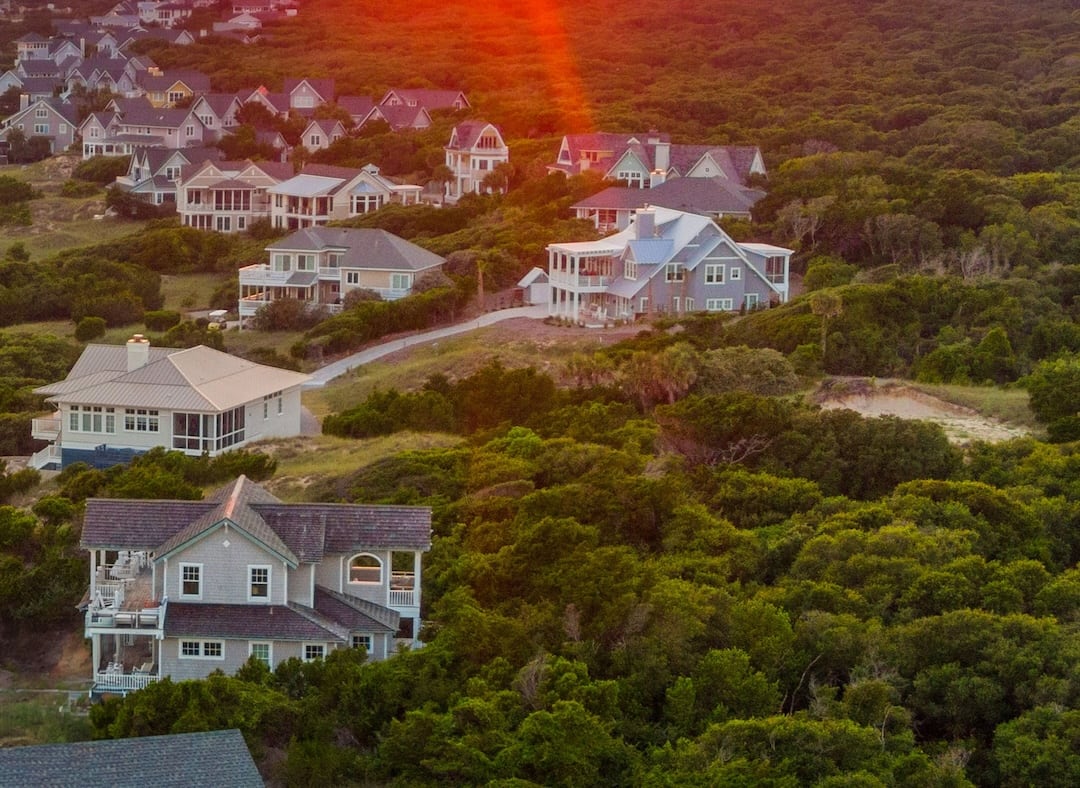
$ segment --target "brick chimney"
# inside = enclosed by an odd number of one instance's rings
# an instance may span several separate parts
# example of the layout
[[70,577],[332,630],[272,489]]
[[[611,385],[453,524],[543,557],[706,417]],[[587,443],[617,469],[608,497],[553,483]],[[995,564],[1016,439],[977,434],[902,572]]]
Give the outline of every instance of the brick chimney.
[[140,334],[134,334],[127,342],[127,371],[132,371],[144,366],[148,361],[149,357],[150,341]]

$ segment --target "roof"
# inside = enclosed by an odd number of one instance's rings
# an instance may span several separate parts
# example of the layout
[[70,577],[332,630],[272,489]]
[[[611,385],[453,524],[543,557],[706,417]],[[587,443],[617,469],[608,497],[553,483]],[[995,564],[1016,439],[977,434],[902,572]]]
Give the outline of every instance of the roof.
[[195,93],[204,93],[210,91],[210,80],[208,76],[198,71],[184,70],[172,70],[159,75],[154,75],[147,73],[141,73],[137,80],[145,89],[161,91],[166,90],[178,83],[184,84]]
[[275,194],[286,194],[291,196],[308,197],[326,196],[334,193],[345,184],[345,180],[340,178],[332,178],[302,173],[269,188],[268,192]]
[[264,784],[240,732],[234,729],[227,730],[21,747],[0,748],[0,787],[49,786],[56,788],[140,788],[147,784],[147,771],[136,766],[153,764],[152,783],[160,788],[188,788],[193,785],[228,785],[237,788],[261,788]]
[[642,207],[650,201],[649,191],[636,188],[614,186],[607,188],[578,202],[570,207],[579,209],[631,210]]
[[344,641],[346,633],[341,625],[311,609],[301,610],[299,605],[263,605],[186,603],[170,601],[166,607],[164,626],[165,637],[179,637],[190,636],[270,640],[326,641],[331,640]]
[[535,283],[542,284],[547,284],[549,280],[548,272],[538,267],[534,267],[517,283],[517,287],[528,287]]
[[351,631],[384,632],[396,632],[400,619],[400,613],[370,602],[338,593],[316,584],[315,589],[315,608],[317,612]]
[[407,128],[416,128],[430,124],[430,117],[425,107],[421,106],[401,106],[379,105],[376,112],[395,130]]
[[335,91],[335,81],[331,78],[288,78],[284,80],[283,93],[290,94],[303,83],[307,83],[323,100],[328,102],[333,100]]
[[258,399],[267,394],[299,386],[309,379],[307,375],[258,364],[203,346],[179,350],[150,348],[150,358],[143,366],[127,372],[128,347],[122,346],[89,345],[64,381],[35,389],[36,393],[48,395],[52,403],[89,403],[106,406],[213,412],[222,412]]
[[490,127],[498,133],[502,143],[501,133],[496,125],[480,120],[469,120],[457,124],[454,128],[449,147],[457,149],[470,149],[475,146],[484,130]]
[[327,249],[338,249],[344,252],[338,267],[407,271],[422,271],[442,264],[446,260],[434,253],[381,229],[322,227],[311,227],[299,230],[267,247],[267,251],[319,251]]
[[744,188],[737,183],[724,178],[677,177],[668,180],[648,190],[638,190],[650,204],[656,205],[676,210],[713,215],[718,214],[749,213],[753,205],[764,196],[763,192]]
[[374,101],[371,97],[347,96],[339,96],[336,101],[337,105],[349,113],[353,120],[362,119],[368,115],[375,105]]
[[408,103],[430,110],[453,108],[459,97],[463,99],[466,107],[470,105],[462,91],[456,90],[428,89],[390,89],[379,104],[384,104],[394,94]]
[[148,550],[156,553],[156,560],[227,523],[294,563],[319,563],[326,553],[344,553],[374,549],[428,550],[431,543],[431,510],[427,507],[392,505],[307,503],[284,503],[242,475],[233,482],[215,490],[203,501],[177,501],[93,498],[87,501],[81,540],[83,548]]

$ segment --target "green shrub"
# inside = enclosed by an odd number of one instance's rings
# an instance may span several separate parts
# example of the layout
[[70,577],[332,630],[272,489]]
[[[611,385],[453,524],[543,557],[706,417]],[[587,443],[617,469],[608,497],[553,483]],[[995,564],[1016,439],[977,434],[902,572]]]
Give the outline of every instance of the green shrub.
[[78,321],[75,331],[75,338],[80,341],[85,342],[101,337],[105,334],[106,328],[106,321],[104,318],[95,316],[87,316]]
[[96,183],[105,186],[112,184],[118,176],[122,176],[127,173],[130,163],[130,156],[115,157],[111,156],[95,156],[78,164],[72,174],[72,178],[82,181]]
[[101,189],[98,185],[90,182],[69,179],[62,184],[60,193],[62,197],[75,198],[83,198],[93,196],[99,193]]
[[144,313],[144,323],[147,329],[151,331],[167,331],[181,322],[182,317],[179,312],[171,310],[152,310]]

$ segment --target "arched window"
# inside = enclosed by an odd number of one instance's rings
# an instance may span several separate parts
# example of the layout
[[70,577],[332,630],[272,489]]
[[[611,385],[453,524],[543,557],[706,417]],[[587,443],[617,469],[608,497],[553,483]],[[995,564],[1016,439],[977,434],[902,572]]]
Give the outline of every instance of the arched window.
[[372,583],[377,584],[382,582],[382,562],[373,555],[364,553],[351,558],[349,566],[349,583]]

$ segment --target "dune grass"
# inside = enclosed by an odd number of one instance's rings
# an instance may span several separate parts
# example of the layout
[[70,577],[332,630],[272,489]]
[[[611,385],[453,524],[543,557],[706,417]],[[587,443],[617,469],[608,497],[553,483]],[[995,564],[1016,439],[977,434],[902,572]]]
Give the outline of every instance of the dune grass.
[[914,388],[948,402],[970,408],[985,417],[992,418],[1005,423],[1024,427],[1037,433],[1042,431],[1043,427],[1035,420],[1034,415],[1030,409],[1028,392],[1018,387],[944,385],[912,384]]

